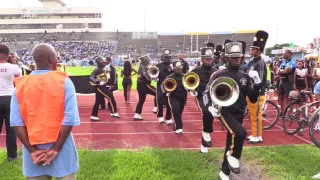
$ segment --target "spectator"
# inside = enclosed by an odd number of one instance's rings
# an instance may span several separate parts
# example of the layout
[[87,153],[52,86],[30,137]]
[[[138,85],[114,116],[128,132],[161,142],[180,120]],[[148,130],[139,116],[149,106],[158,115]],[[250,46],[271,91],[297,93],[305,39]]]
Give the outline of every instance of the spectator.
[[55,71],[57,67],[57,56],[55,50],[51,45],[45,44],[39,44],[34,48],[33,57],[36,63],[37,69],[27,76],[24,76],[15,80],[16,87],[12,94],[11,105],[10,123],[23,145],[23,174],[29,179],[51,179],[51,177],[67,179],[72,180],[76,180],[76,173],[79,169],[78,156],[73,137],[71,133],[72,128],[80,124],[78,109],[74,85],[64,72]]
[[125,103],[130,104],[130,95],[132,83],[132,72],[134,72],[133,76],[134,75],[139,73],[133,68],[132,68],[131,64],[129,60],[128,60],[124,62],[124,68],[121,72],[121,77],[124,77],[122,83],[124,91],[124,93]]
[[184,73],[184,74],[189,72],[189,63],[188,65],[187,61],[184,60],[184,57],[182,53],[179,53],[178,55],[178,59],[182,62],[183,66],[182,73]]
[[285,50],[284,54],[283,55],[283,59],[284,59],[280,66],[280,70],[277,75],[280,80],[278,98],[278,100],[281,107],[281,114],[283,113],[286,106],[288,105],[289,101],[289,94],[293,89],[293,75],[295,71],[296,67],[296,59],[295,61],[292,57],[292,52],[289,50]]
[[[9,48],[5,45],[0,45],[0,135],[2,129],[3,123],[5,123],[6,135],[7,157],[8,161],[16,160],[17,156],[17,150],[16,135],[13,130],[10,126],[10,102],[12,94],[14,90],[14,86],[13,83],[14,77],[16,77],[20,76],[20,69],[17,65],[8,63],[5,61],[9,60]],[[10,62],[14,63],[16,62],[16,58],[14,57],[10,58]]]

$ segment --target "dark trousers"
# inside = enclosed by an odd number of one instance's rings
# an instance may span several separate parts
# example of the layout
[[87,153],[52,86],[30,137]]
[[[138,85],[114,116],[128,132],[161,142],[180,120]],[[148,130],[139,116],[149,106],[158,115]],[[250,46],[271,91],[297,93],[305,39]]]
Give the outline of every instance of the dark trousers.
[[[106,107],[105,103],[105,99],[103,99],[105,98],[101,99],[101,104],[100,102],[101,109],[105,109]],[[108,102],[108,104],[109,104],[109,103]],[[108,107],[109,107],[109,106],[108,105]]]
[[109,101],[110,105],[110,110],[112,114],[116,113],[117,112],[117,108],[116,104],[115,99],[111,90],[108,88],[104,86],[100,86],[96,87],[96,97],[94,107],[93,105],[92,116],[93,116],[97,117],[98,115],[99,106],[100,104],[104,105],[105,103],[104,97],[105,99],[106,97]]
[[127,98],[127,93],[128,91],[127,86],[132,84],[132,79],[129,77],[124,77],[122,82],[124,93],[124,97],[126,102],[128,99],[127,100],[128,96]]
[[200,95],[199,94],[196,98],[197,104],[202,114],[203,130],[203,132],[209,133],[213,132],[213,122],[214,118],[211,113],[210,113],[206,107],[203,102],[203,97]]
[[141,114],[143,105],[145,101],[147,94],[149,94],[155,97],[154,100],[154,105],[155,107],[157,103],[156,102],[156,88],[150,85],[151,84],[142,83],[138,83],[137,86],[138,93],[139,99],[138,103],[136,107],[135,113],[140,114]]
[[243,147],[243,144],[246,138],[247,134],[247,133],[246,129],[242,126],[243,120],[243,113],[242,113],[238,115],[233,113],[228,112],[224,112],[222,109],[221,114],[221,118],[220,118],[222,122],[228,130],[227,134],[225,151],[224,156],[224,160],[222,166],[222,170],[224,174],[228,175],[230,174],[230,170],[228,166],[228,163],[226,154],[229,150],[230,155],[238,159],[240,159]]
[[10,127],[10,108],[11,96],[0,96],[0,134],[1,134],[3,123],[5,123],[6,134],[6,138],[7,154],[8,158],[16,158],[17,156],[17,138],[13,128]]
[[175,130],[184,128],[183,127],[182,119],[182,115],[186,102],[186,98],[181,99],[176,97],[172,95],[168,97],[169,106],[170,106],[174,119],[175,125]]
[[[101,101],[101,105],[100,103],[101,109],[105,109],[106,108],[105,99],[104,97]],[[108,105],[108,110],[110,110],[111,112],[112,107],[110,103],[110,101],[108,101],[107,107]],[[109,88],[110,93],[113,95],[113,90]]]
[[160,88],[162,87],[158,86],[156,91],[157,95],[156,93],[157,106],[156,104],[157,108],[157,117],[163,117],[163,105],[166,105],[166,115],[165,119],[168,120],[170,120],[172,116],[171,111],[171,109],[168,104],[168,99],[165,93],[162,93],[161,89]]

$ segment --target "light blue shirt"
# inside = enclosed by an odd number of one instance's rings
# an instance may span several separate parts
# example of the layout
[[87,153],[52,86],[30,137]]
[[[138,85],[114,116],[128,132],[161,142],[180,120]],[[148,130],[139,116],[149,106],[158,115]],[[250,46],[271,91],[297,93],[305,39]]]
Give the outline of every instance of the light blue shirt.
[[314,87],[314,92],[312,92],[316,95],[319,95],[320,93],[320,80],[319,83],[318,81]]
[[291,58],[290,61],[286,62],[288,61],[285,60],[284,59],[280,65],[280,69],[284,69],[288,68],[293,70],[294,69],[295,69],[297,65],[296,64],[296,60]]
[[[77,172],[79,168],[78,156],[74,140],[72,134],[70,133],[57,157],[52,161],[50,165],[44,166],[33,164],[32,159],[28,150],[23,146],[23,172],[24,176],[29,177],[33,177],[47,175],[58,178],[66,176]],[[65,80],[65,104],[64,119],[61,125],[68,126],[79,126],[80,122],[75,89],[72,81],[68,77]],[[26,126],[20,112],[20,108],[17,99],[16,95],[16,91],[14,90],[11,100],[11,104],[10,121],[11,127],[18,126]],[[47,149],[53,147],[54,143],[37,145],[35,146],[39,149]],[[44,70],[36,70],[31,73],[31,75],[48,73],[50,71]]]

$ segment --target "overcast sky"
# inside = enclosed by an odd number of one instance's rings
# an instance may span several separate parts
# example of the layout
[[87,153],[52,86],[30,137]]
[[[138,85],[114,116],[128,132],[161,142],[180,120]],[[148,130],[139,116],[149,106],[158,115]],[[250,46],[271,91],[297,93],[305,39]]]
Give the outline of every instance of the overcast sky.
[[[320,5],[320,0],[299,0],[294,1],[282,0],[206,0],[188,1],[190,2],[179,0],[77,0],[61,0],[71,7],[101,7],[103,12],[103,17],[104,29],[110,31],[122,30],[125,31],[139,31],[144,29],[144,12],[145,14],[145,31],[170,32],[182,32],[195,31],[204,32],[223,31],[246,30],[264,30],[269,32],[269,38],[266,46],[273,46],[276,42],[281,43],[293,43],[299,45],[304,45],[313,41],[313,37],[320,37],[320,25],[317,16],[317,10]],[[6,8],[30,7],[41,7],[42,4],[37,0],[0,0],[1,7]]]

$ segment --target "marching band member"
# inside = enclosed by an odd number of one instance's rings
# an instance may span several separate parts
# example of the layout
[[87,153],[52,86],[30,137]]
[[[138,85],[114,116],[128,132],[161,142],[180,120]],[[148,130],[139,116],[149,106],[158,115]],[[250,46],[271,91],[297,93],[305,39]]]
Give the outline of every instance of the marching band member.
[[213,67],[217,68],[218,69],[220,64],[219,61],[220,57],[223,47],[222,45],[217,45],[215,50],[214,55]]
[[202,97],[211,75],[216,69],[212,67],[213,55],[213,51],[214,51],[212,47],[205,47],[200,49],[201,53],[202,66],[199,68],[194,69],[191,71],[195,73],[199,76],[200,80],[199,86],[195,89],[195,92],[190,91],[191,96],[192,96],[196,97],[196,101],[199,108],[202,114],[203,130],[202,135],[202,139],[201,152],[206,153],[208,152],[208,147],[211,147],[212,145],[210,134],[213,130],[212,124],[213,122],[213,117],[211,113],[205,108]]
[[221,51],[219,62],[215,68],[221,70],[226,69],[228,65],[227,63],[228,63],[226,59],[225,53],[225,49],[224,49],[226,44],[233,41],[229,40],[225,40],[223,48]]
[[[143,120],[143,117],[141,116],[143,104],[144,104],[147,94],[149,94],[155,97],[156,95],[156,88],[151,85],[151,80],[152,80],[147,71],[148,71],[149,65],[149,59],[146,57],[141,57],[140,59],[141,63],[138,71],[137,88],[138,93],[139,97],[139,100],[135,111],[134,120]],[[154,98],[154,104],[156,104],[156,98]],[[153,108],[153,113],[156,107]]]
[[[94,86],[95,86],[96,94],[96,98],[95,102],[90,119],[94,121],[99,121],[98,114],[99,105],[103,102],[104,98],[107,98],[111,104],[110,103],[111,109],[111,116],[113,117],[120,118],[119,114],[117,112],[117,108],[114,96],[110,90],[110,87],[114,85],[114,74],[110,73],[110,75],[107,81],[105,81],[106,79],[99,78],[98,76],[103,76],[103,78],[106,78],[107,74],[104,69],[106,64],[106,63],[103,58],[104,57],[96,57],[95,59],[98,65],[98,67],[91,73],[90,80],[90,84]],[[109,71],[111,70],[106,70]]]
[[[116,69],[115,68],[111,63],[111,59],[110,57],[106,57],[106,62],[105,71],[106,71],[110,73],[111,77],[113,77],[111,81],[107,87],[108,87],[110,92],[113,94],[113,92],[115,89],[117,85]],[[101,106],[100,110],[105,109],[105,100],[103,97],[103,100],[101,102]],[[108,103],[108,110],[111,111],[112,107],[110,103],[110,100]]]
[[[244,113],[246,105],[246,97],[247,95],[252,103],[256,102],[258,98],[259,94],[259,90],[261,85],[261,79],[260,79],[257,71],[251,70],[249,71],[249,75],[239,72],[240,62],[241,64],[241,58],[243,55],[241,51],[241,42],[232,42],[226,44],[225,49],[227,59],[229,62],[227,69],[218,71],[212,74],[212,75],[204,93],[203,94],[203,102],[207,110],[215,117],[219,117],[228,130],[223,164],[222,165],[222,170],[219,175],[220,179],[225,180],[229,180],[230,170],[236,174],[240,173],[239,160],[241,156],[243,145],[247,133],[245,129],[242,125]],[[221,108],[221,112],[218,111],[219,108],[217,108],[215,102],[212,101],[210,89],[213,84],[214,80],[221,77],[233,79],[236,83],[238,87],[239,91],[239,96],[235,103],[229,106]],[[253,85],[250,78],[254,79],[253,80]],[[234,93],[232,90],[230,93]]]
[[159,70],[159,74],[157,79],[157,90],[156,94],[157,110],[157,115],[159,123],[162,124],[164,123],[163,114],[163,105],[167,106],[166,107],[166,115],[165,119],[166,119],[168,125],[170,125],[172,124],[172,120],[171,118],[172,116],[170,108],[168,105],[168,100],[164,92],[162,92],[160,87],[165,78],[173,72],[172,68],[171,59],[171,50],[169,49],[164,49],[163,54],[161,57],[162,62],[158,63],[156,66]]
[[260,95],[258,101],[254,103],[250,102],[249,98],[247,98],[247,101],[249,109],[251,128],[252,135],[248,136],[248,143],[259,143],[263,141],[262,138],[262,107],[265,100],[265,90],[267,86],[267,72],[266,65],[264,61],[261,57],[261,53],[262,53],[266,44],[268,37],[268,33],[264,31],[257,31],[256,35],[255,36],[253,44],[251,47],[251,55],[253,56],[253,60],[250,61],[248,65],[247,72],[251,70],[257,71],[259,73],[259,77],[262,81],[261,89],[260,91]]
[[[173,128],[175,134],[182,134],[182,130],[183,126],[182,121],[182,116],[181,118],[186,103],[187,97],[187,92],[182,82],[184,73],[183,75],[182,73],[183,65],[180,61],[176,61],[174,67],[174,73],[168,76],[165,80],[161,85],[161,91],[165,93],[166,91],[166,95],[168,99],[168,103],[174,117],[174,122],[175,124]],[[176,84],[176,88],[171,92],[167,92],[165,87],[166,87],[165,81],[171,78],[175,80]]]

